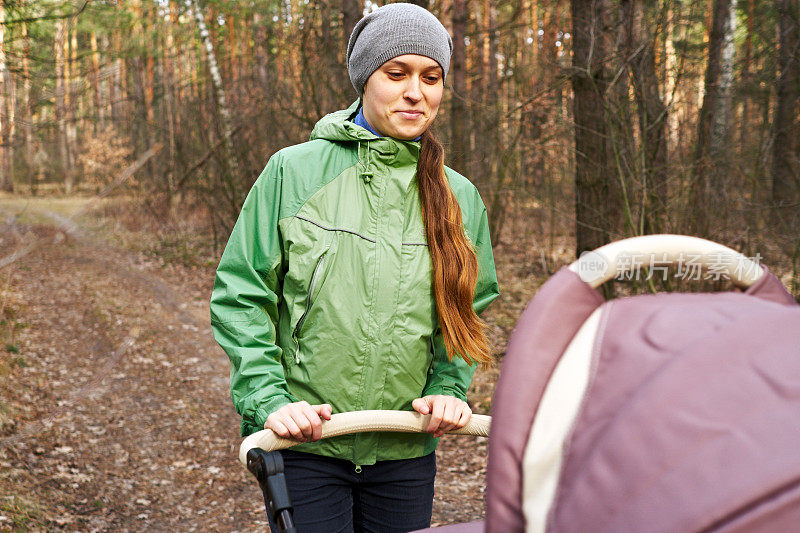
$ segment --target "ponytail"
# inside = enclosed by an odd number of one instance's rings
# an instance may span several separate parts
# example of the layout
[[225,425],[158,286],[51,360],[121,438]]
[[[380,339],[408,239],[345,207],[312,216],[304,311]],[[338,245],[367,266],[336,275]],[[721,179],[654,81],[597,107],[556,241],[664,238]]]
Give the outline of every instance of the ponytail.
[[423,217],[432,265],[433,288],[438,316],[446,350],[451,361],[455,353],[469,363],[476,361],[485,367],[490,366],[492,359],[484,333],[485,326],[474,311],[473,303],[478,271],[478,266],[475,251],[467,239],[463,229],[461,209],[449,185],[444,172],[444,149],[429,128],[422,134],[420,155],[417,167],[417,177]]

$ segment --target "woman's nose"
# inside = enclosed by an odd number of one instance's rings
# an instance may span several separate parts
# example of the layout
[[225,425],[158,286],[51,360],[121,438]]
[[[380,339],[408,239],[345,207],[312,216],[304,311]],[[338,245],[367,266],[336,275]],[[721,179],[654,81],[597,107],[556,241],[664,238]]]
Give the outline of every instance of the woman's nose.
[[416,76],[410,76],[405,89],[404,96],[410,100],[416,102],[422,99],[423,95],[421,89],[421,80]]

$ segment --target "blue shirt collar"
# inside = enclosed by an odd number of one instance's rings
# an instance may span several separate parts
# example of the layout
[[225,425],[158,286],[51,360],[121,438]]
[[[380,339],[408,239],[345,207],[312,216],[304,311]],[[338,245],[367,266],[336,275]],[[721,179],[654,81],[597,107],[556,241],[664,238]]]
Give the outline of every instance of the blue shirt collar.
[[[371,126],[365,118],[363,112],[363,106],[360,106],[357,114],[353,120],[355,124],[367,130],[373,134],[379,137],[384,137],[384,135],[379,132]],[[413,141],[420,142],[421,136],[416,137]]]

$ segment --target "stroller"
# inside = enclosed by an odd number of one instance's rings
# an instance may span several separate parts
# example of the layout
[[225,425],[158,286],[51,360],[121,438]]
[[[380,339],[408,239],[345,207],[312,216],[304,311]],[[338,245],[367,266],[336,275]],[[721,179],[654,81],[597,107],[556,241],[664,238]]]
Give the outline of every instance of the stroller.
[[[545,282],[521,317],[511,338],[493,400],[487,476],[486,521],[435,528],[441,532],[671,532],[676,531],[773,532],[798,530],[800,513],[800,308],[778,279],[761,266],[726,247],[694,237],[659,235],[622,240],[589,253]],[[677,267],[678,274],[731,279],[743,292],[642,295],[605,302],[595,288],[612,278],[629,276],[643,266],[667,276],[667,267]],[[256,454],[258,438],[242,443],[243,457]]]

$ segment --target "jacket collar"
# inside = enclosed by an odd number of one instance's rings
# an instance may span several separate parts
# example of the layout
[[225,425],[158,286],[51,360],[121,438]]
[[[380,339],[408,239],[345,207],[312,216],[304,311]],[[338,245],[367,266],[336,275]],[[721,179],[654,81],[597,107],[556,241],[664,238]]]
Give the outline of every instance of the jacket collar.
[[330,113],[318,121],[311,133],[311,140],[318,139],[323,139],[335,142],[355,142],[366,144],[367,149],[375,150],[381,156],[389,156],[394,164],[415,164],[419,156],[420,143],[416,141],[405,141],[388,137],[381,137],[356,124],[352,121],[360,106],[360,100],[357,100],[346,109]]

